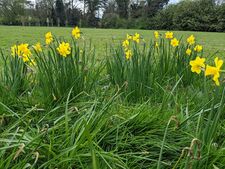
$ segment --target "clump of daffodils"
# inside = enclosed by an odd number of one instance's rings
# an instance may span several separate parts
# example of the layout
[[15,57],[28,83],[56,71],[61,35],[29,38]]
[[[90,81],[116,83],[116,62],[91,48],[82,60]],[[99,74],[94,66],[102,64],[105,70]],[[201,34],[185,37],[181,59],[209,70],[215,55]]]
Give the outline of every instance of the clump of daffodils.
[[215,66],[205,65],[205,60],[207,59],[198,57],[194,60],[190,61],[191,69],[191,71],[196,73],[199,74],[200,74],[202,70],[203,71],[205,76],[211,76],[216,85],[219,86],[220,84],[219,80],[220,76],[220,73],[224,71],[221,70],[221,68],[223,64],[223,60],[218,58],[217,56],[214,60],[215,64]]
[[18,57],[22,59],[23,61],[23,62],[31,64],[32,61],[34,64],[34,60],[31,58],[32,54],[30,49],[29,48],[29,44],[25,43],[23,43],[21,44],[12,46],[11,49],[11,55],[14,57]]
[[139,43],[140,43],[141,38],[140,34],[136,33],[133,35],[131,35],[127,34],[126,39],[122,42],[122,46],[124,50],[125,56],[125,57],[128,61],[132,56],[132,52],[130,48],[130,44],[133,42],[138,44]]

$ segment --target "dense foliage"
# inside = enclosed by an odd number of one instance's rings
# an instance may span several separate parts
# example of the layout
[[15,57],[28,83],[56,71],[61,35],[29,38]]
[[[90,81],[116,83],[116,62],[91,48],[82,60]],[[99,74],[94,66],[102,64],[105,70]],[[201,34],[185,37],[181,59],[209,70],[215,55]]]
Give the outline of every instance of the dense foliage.
[[116,18],[116,13],[107,13],[103,15],[102,24],[103,27],[108,28],[111,24],[111,27],[118,28],[129,28],[148,29],[169,30],[173,29],[174,30],[180,30],[203,31],[225,31],[225,26],[224,28],[225,20],[224,14],[225,10],[225,4],[221,3],[217,3],[211,0],[199,0],[191,1],[185,0],[187,1],[182,1],[176,4],[164,5],[163,8],[158,8],[157,12],[151,15],[147,15],[147,13],[143,7],[135,5],[131,6],[131,12],[130,17],[126,20],[118,16]]
[[203,31],[219,31],[217,32],[225,31],[225,5],[223,0],[183,0],[176,4],[168,4],[170,0],[89,0],[38,0],[34,2],[26,0],[0,0],[0,23],[8,25],[26,25],[59,26],[71,26],[78,25],[84,27],[120,28],[154,29],[163,30],[180,30]]

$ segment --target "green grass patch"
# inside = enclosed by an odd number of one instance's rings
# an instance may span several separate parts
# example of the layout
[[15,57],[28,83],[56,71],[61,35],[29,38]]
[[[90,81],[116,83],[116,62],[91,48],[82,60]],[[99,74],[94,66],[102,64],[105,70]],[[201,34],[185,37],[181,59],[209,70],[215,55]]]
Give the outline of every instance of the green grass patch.
[[[215,67],[208,69],[207,63],[211,65],[213,59],[218,55],[219,59],[223,58],[224,33],[175,32],[175,36],[179,41],[179,45],[171,43],[171,39],[166,39],[162,36],[158,39],[154,39],[153,31],[127,30],[82,29],[82,38],[78,40],[71,37],[72,28],[16,27],[5,27],[1,26],[3,39],[1,58],[2,67],[0,81],[0,168],[8,169],[33,168],[61,168],[102,169],[171,168],[175,169],[224,168],[225,164],[224,156],[225,152],[225,128],[224,124],[225,112],[225,86],[223,78],[223,67],[218,66],[220,61],[215,63]],[[203,50],[195,51],[195,45],[188,45],[185,39],[192,34],[196,35],[197,44],[203,44]],[[48,45],[44,45],[44,34],[50,31],[54,34],[54,41]],[[121,46],[127,34],[133,34],[138,31],[142,37],[131,38],[128,45]],[[31,46],[37,42],[42,42],[42,51],[37,51]],[[198,56],[207,58],[203,65],[197,58]],[[191,72],[190,60],[193,62],[192,67],[198,74]],[[15,44],[13,55],[8,49]],[[189,56],[186,52],[187,48],[193,50]],[[218,78],[220,86],[213,84]],[[209,72],[210,77],[204,75],[205,70]],[[22,44],[27,42],[31,45]],[[219,53],[215,54],[218,49]]]

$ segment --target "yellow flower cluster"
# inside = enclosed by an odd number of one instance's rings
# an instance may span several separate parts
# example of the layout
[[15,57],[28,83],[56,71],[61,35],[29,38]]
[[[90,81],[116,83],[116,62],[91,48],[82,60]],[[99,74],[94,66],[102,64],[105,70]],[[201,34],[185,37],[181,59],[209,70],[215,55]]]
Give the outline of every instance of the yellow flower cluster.
[[[23,61],[31,66],[35,66],[36,64],[35,60],[33,59],[32,58],[32,54],[30,49],[29,48],[29,44],[25,43],[24,43],[21,44],[12,46],[11,49],[11,55],[14,57],[18,57],[22,59]],[[56,49],[60,56],[65,57],[66,57],[71,54],[71,49],[70,44],[65,42],[61,42]],[[45,41],[46,45],[50,45],[53,41],[54,40],[53,36],[51,32],[47,32],[45,35]],[[79,39],[81,36],[81,32],[79,28],[77,27],[75,27],[72,31],[72,35],[73,35],[75,39]],[[32,46],[35,52],[38,53],[42,52],[42,46],[40,42],[38,42]],[[127,57],[129,55],[131,55],[131,53],[127,53]],[[136,40],[138,40],[138,36],[136,36]],[[128,40],[128,44],[129,46],[129,42]]]
[[11,53],[13,57],[17,56],[23,59],[24,62],[27,62],[31,59],[29,59],[32,54],[31,53],[30,49],[27,47],[30,45],[26,44],[23,43],[17,46],[17,45],[12,46],[11,49]]
[[57,49],[58,52],[61,56],[66,57],[70,54],[71,54],[71,48],[69,43],[61,42],[63,43],[60,43]]
[[[176,38],[174,38],[174,33],[173,32],[169,32],[169,31],[165,33],[165,38],[171,40],[170,42],[171,46],[175,47],[179,46],[179,42],[180,43],[178,39]],[[156,31],[154,32],[155,42],[155,47],[158,48],[159,47],[159,43],[156,41],[159,39],[160,35],[158,31]]]
[[11,47],[11,55],[14,57],[18,57],[22,59],[23,61],[23,62],[27,63],[31,66],[35,66],[36,65],[36,61],[35,63],[34,59],[31,58],[32,54],[29,48],[29,44],[25,44],[23,43],[19,45],[15,45]]
[[135,34],[133,37],[133,41],[137,43],[141,42],[140,41],[140,34],[136,33]]
[[195,73],[200,74],[202,70],[203,71],[205,72],[205,76],[212,76],[213,80],[218,87],[220,84],[219,80],[220,76],[221,71],[222,72],[221,68],[223,64],[223,60],[222,60],[217,57],[214,59],[215,65],[216,66],[205,65],[205,58],[196,57],[196,59],[191,61],[190,60],[191,70],[193,72],[197,72]]
[[[205,76],[212,76],[213,78],[213,80],[218,87],[220,85],[219,81],[221,71],[222,72],[221,68],[223,64],[223,60],[220,60],[217,56],[214,61],[215,62],[215,66],[213,66],[205,65],[205,63],[206,59],[198,56],[195,59],[190,61],[191,71],[196,73],[199,74],[202,72],[200,71],[204,71]],[[196,46],[196,39],[194,35],[190,35],[186,40],[188,44],[186,50],[186,55],[191,56],[194,50],[194,54],[197,54],[203,51],[203,46],[198,44]],[[174,47],[175,47],[179,46],[179,42],[180,43],[178,39],[174,37],[174,33],[169,31],[165,33],[165,38],[170,40],[170,45]],[[155,47],[159,48],[159,44],[157,40],[160,38],[160,35],[158,31],[155,31],[154,33],[155,43]]]
[[169,32],[169,31],[165,33],[165,38],[167,39],[171,39],[171,43],[170,41],[171,45],[171,46],[175,47],[179,46],[179,40],[176,38],[174,38],[174,33],[173,32]]
[[196,41],[194,40],[196,40],[194,35],[192,35],[187,38],[188,48],[186,50],[186,54],[189,56],[191,56],[192,52],[193,54],[192,50],[198,53],[201,52],[202,52],[203,48],[203,46],[202,45],[198,45],[194,46],[192,45],[195,45]]
[[124,49],[125,53],[125,57],[128,61],[132,56],[132,52],[129,48],[129,47],[131,43],[131,41],[135,42],[136,43],[140,43],[140,38],[141,40],[140,34],[136,33],[133,35],[129,35],[128,33],[126,38],[122,43],[122,45]]

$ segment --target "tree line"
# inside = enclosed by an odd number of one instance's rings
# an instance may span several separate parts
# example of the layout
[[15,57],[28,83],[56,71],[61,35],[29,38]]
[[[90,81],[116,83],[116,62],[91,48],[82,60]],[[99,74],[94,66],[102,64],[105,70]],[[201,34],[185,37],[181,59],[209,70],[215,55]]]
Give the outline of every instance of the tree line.
[[74,26],[76,25],[84,27],[118,28],[123,28],[152,29],[175,30],[211,31],[225,31],[225,0],[182,0],[176,4],[168,4],[170,0],[0,0],[0,24],[7,25],[21,25],[44,26]]

